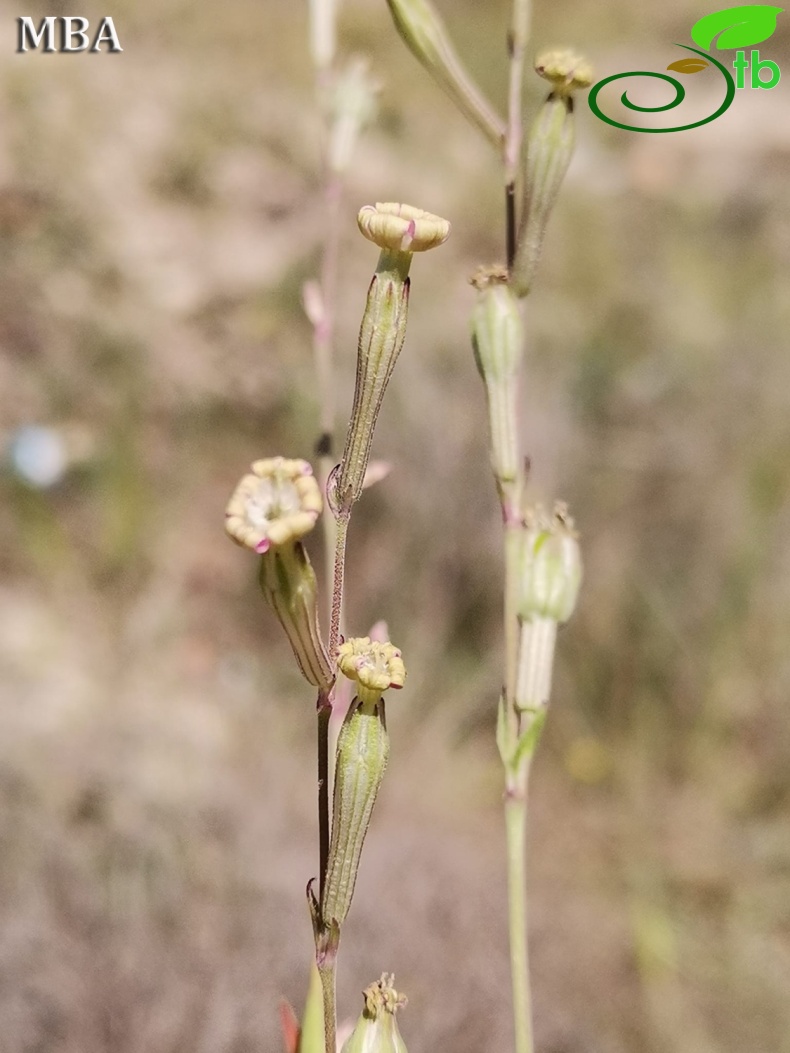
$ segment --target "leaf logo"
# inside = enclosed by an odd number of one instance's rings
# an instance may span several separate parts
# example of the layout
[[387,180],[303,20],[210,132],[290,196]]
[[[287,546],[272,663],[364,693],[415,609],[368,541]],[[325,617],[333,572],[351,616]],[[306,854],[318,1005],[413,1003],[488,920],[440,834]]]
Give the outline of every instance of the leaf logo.
[[698,46],[704,49],[711,49],[716,38],[716,48],[720,50],[746,48],[767,40],[775,32],[778,14],[785,9],[769,5],[742,5],[709,14],[695,23],[691,31],[691,37]]
[[691,57],[677,60],[666,67],[667,70],[685,74],[692,74],[700,72],[709,66],[709,63],[700,58],[689,58]]

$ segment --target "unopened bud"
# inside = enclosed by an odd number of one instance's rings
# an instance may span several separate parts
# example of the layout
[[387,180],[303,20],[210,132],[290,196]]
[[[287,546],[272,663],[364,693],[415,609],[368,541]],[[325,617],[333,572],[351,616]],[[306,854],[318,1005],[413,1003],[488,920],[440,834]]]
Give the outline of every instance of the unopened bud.
[[381,248],[381,255],[369,289],[359,337],[354,401],[342,459],[332,484],[331,501],[335,515],[347,517],[363,490],[375,427],[385,392],[404,341],[408,316],[409,282],[408,274],[413,253],[430,249],[443,243],[449,235],[450,225],[446,220],[408,205],[386,203],[362,208],[357,219],[362,234]]
[[517,480],[521,461],[518,442],[518,408],[520,371],[523,354],[524,333],[517,300],[507,283],[507,274],[502,270],[483,270],[471,280],[478,290],[477,302],[473,310],[471,324],[474,355],[478,370],[485,385],[489,420],[491,465],[500,489]]
[[460,110],[497,148],[501,147],[505,133],[505,124],[483,95],[464,67],[451,42],[445,26],[430,0],[387,0],[396,28],[411,52],[448,95]]
[[573,91],[589,85],[592,79],[591,67],[572,52],[555,51],[539,57],[535,69],[551,83],[552,91],[541,107],[527,137],[523,206],[511,283],[519,296],[525,296],[531,288],[541,253],[549,217],[573,154],[575,138]]
[[342,1053],[407,1053],[406,1047],[400,1034],[395,1013],[407,1003],[405,997],[394,989],[394,976],[383,974],[379,981],[371,985],[364,991],[365,1005],[354,1029],[342,1049]]

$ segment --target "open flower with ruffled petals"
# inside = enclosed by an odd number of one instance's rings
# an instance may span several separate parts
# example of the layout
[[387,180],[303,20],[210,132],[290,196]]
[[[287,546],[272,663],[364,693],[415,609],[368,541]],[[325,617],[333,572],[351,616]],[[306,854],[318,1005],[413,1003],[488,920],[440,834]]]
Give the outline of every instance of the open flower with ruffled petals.
[[429,212],[406,204],[396,203],[376,203],[375,207],[368,204],[360,209],[357,220],[359,228],[363,235],[383,249],[392,251],[413,253],[431,249],[446,241],[450,232],[450,222]]
[[303,460],[276,457],[253,462],[251,473],[242,477],[227,506],[225,524],[227,533],[237,543],[248,547],[260,555],[259,582],[264,596],[285,630],[300,669],[308,682],[325,694],[331,689],[334,676],[321,636],[318,618],[316,577],[301,539],[313,528],[322,508],[321,493],[309,463]]
[[302,538],[312,530],[322,509],[321,493],[310,464],[305,460],[276,457],[253,462],[250,474],[243,476],[226,507],[226,531],[233,540],[263,555],[271,547]]

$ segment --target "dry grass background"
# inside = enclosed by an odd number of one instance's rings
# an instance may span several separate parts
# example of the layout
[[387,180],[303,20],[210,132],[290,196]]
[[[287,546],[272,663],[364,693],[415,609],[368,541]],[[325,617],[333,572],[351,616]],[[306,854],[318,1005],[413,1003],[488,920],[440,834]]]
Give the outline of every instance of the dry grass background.
[[[3,469],[0,530],[0,1049],[5,1053],[266,1053],[277,1050],[276,998],[302,999],[311,945],[302,888],[315,867],[311,697],[291,669],[285,645],[256,594],[252,562],[222,537],[223,503],[250,458],[275,452],[310,456],[317,399],[299,288],[315,270],[320,212],[305,5],[272,0],[204,5],[109,0],[104,7],[0,3],[0,409],[4,442],[28,422],[53,424],[93,452],[54,489],[34,491]],[[540,1053],[786,1053],[790,1048],[790,499],[790,248],[788,83],[768,93],[742,92],[725,117],[688,135],[631,136],[608,129],[580,107],[580,145],[551,233],[529,316],[528,442],[537,493],[569,499],[583,532],[587,574],[580,610],[562,636],[554,706],[534,778],[531,874],[536,1011]],[[455,233],[441,254],[414,263],[411,330],[382,418],[375,451],[395,464],[393,476],[366,497],[353,526],[349,610],[355,632],[383,615],[409,660],[409,686],[389,708],[394,753],[345,940],[340,1010],[355,1015],[362,986],[389,968],[412,999],[402,1027],[413,1052],[487,1053],[510,1048],[499,778],[491,734],[499,671],[499,533],[484,445],[484,411],[466,334],[471,269],[500,255],[498,164],[402,50],[380,0],[346,0],[342,27],[347,49],[369,52],[384,86],[379,122],[363,143],[347,192],[339,339],[344,414],[349,406],[356,330],[375,253],[355,232],[353,216],[364,201],[403,199],[450,217]],[[602,73],[666,65],[667,51],[709,7],[676,2],[650,9],[576,1],[536,7],[535,43],[582,46]],[[13,54],[16,14],[113,15],[126,51],[120,56]],[[503,97],[504,1],[441,3],[471,64],[491,94]],[[790,71],[787,27],[781,21],[770,51]]]

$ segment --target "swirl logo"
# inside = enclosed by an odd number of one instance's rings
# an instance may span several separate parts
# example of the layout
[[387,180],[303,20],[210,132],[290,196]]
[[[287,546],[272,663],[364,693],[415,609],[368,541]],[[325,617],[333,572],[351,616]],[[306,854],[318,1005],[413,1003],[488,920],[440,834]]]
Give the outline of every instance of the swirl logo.
[[[777,64],[769,59],[761,59],[759,51],[752,46],[768,39],[775,32],[777,17],[784,9],[769,5],[744,5],[712,13],[702,18],[691,29],[691,39],[699,46],[677,45],[693,55],[679,59],[667,66],[667,70],[684,75],[699,73],[710,67],[717,69],[724,79],[724,97],[717,109],[708,116],[691,122],[666,127],[650,128],[629,124],[606,115],[597,100],[603,88],[616,81],[633,77],[646,77],[668,82],[674,90],[674,97],[662,105],[642,106],[632,101],[625,90],[620,98],[622,104],[630,110],[642,113],[660,113],[675,109],[684,101],[686,92],[682,83],[670,74],[651,71],[633,71],[614,74],[596,83],[590,91],[588,99],[591,110],[601,120],[622,130],[651,133],[663,133],[689,130],[711,122],[723,114],[733,102],[736,90],[746,87],[746,70],[750,71],[749,87],[753,89],[771,89],[779,83],[781,73]],[[718,59],[709,52],[715,43],[716,50],[737,50],[732,64],[735,75]],[[751,47],[749,59],[744,51]]]

